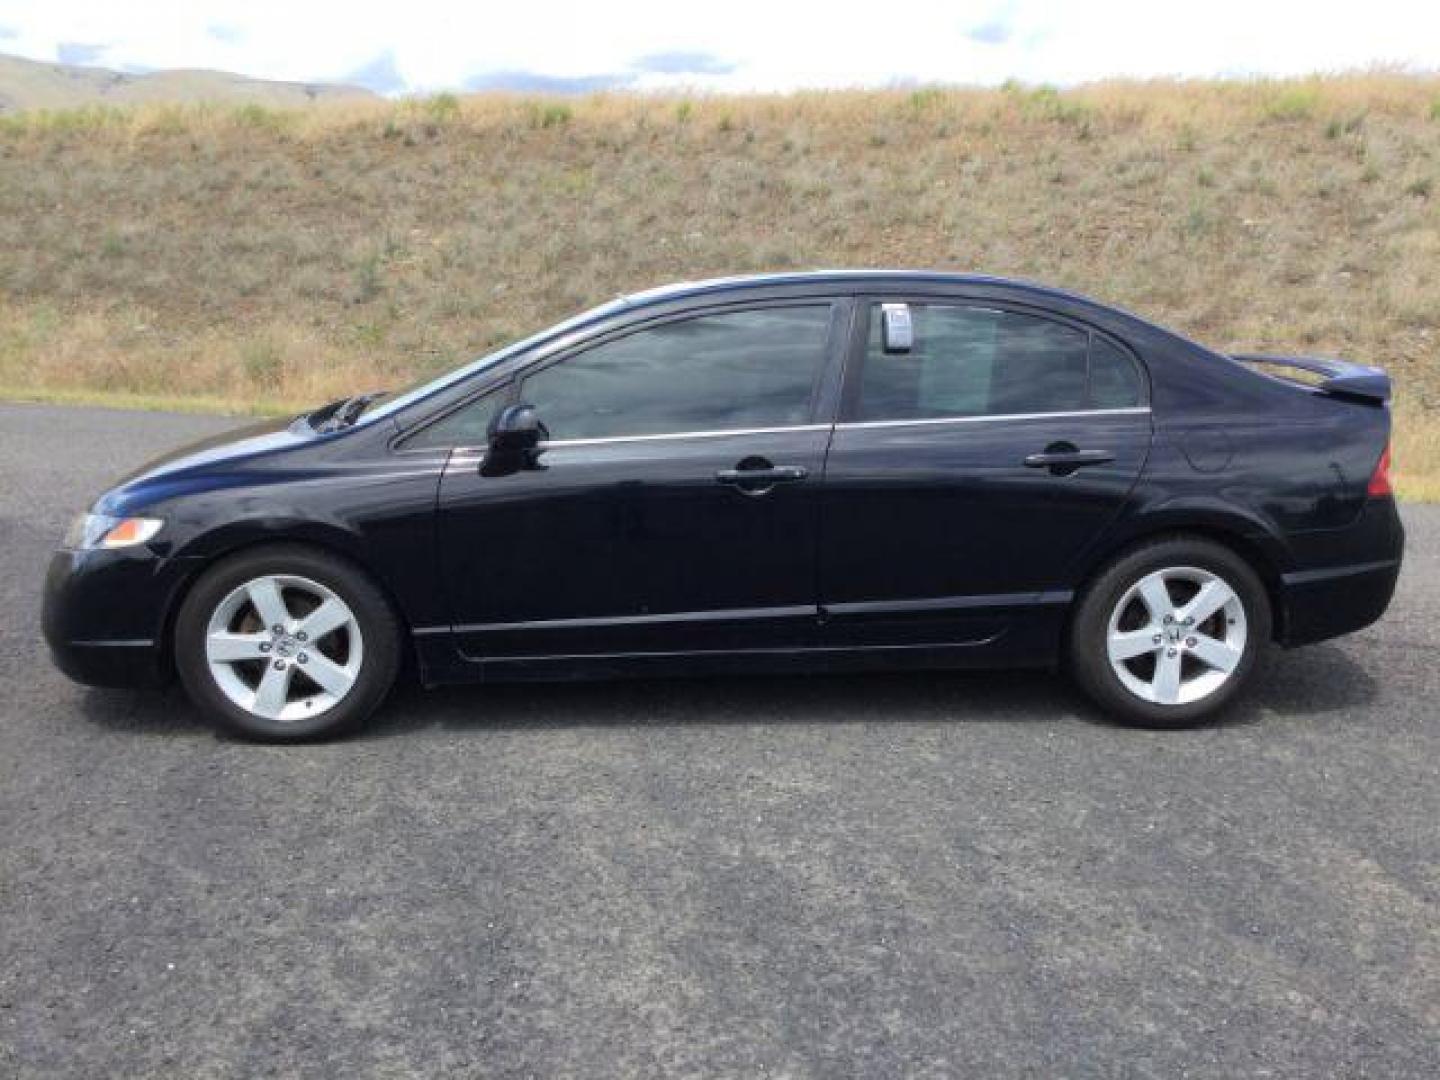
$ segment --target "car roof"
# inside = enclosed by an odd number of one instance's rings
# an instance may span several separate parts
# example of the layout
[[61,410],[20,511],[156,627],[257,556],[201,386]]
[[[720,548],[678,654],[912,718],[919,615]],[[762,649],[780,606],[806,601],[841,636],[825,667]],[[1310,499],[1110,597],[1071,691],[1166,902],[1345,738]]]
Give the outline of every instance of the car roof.
[[624,295],[618,299],[628,306],[639,306],[702,295],[769,287],[838,285],[851,288],[869,283],[892,286],[897,284],[1004,287],[1037,295],[1101,306],[1106,306],[1080,294],[1026,280],[989,275],[931,270],[873,269],[828,269],[729,276],[673,283]]
[[727,293],[741,293],[772,288],[798,287],[821,288],[832,286],[847,292],[860,292],[871,286],[880,291],[902,286],[983,289],[992,296],[998,293],[1022,304],[1028,300],[1060,313],[1079,314],[1086,318],[1099,318],[1110,329],[1122,329],[1127,337],[1138,329],[1184,347],[1211,352],[1188,338],[1130,310],[1072,291],[1029,280],[991,275],[933,270],[873,269],[833,269],[741,275],[675,283],[616,297],[612,304],[589,314],[598,316],[691,298],[722,297]]

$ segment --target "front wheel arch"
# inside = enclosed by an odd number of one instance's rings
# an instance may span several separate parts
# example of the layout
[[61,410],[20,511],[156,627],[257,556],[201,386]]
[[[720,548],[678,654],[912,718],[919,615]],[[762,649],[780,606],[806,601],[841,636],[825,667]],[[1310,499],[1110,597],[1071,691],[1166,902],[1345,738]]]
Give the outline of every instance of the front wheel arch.
[[[318,545],[290,542],[248,544],[206,562],[177,606],[166,649],[191,699],[211,721],[224,730],[249,740],[287,742],[329,738],[348,732],[366,719],[391,691],[404,664],[408,631],[374,576],[352,559]],[[364,661],[352,669],[351,683],[336,701],[313,717],[258,713],[235,697],[213,673],[214,661],[207,658],[205,622],[214,618],[217,602],[223,609],[249,576],[293,575],[308,579],[325,595],[326,588],[351,611],[341,611],[363,631]],[[286,667],[280,658],[291,654],[282,651],[275,654],[275,668]],[[317,665],[326,647],[313,648]],[[302,643],[299,664],[305,663]],[[249,653],[239,659],[249,662]]]
[[414,641],[411,625],[388,583],[345,545],[321,535],[294,536],[257,535],[237,540],[208,554],[171,594],[163,618],[159,649],[167,678],[172,682],[175,677],[175,628],[179,613],[196,585],[209,569],[221,561],[269,547],[304,548],[343,561],[366,576],[384,598],[403,635],[401,679],[409,682],[417,669]]

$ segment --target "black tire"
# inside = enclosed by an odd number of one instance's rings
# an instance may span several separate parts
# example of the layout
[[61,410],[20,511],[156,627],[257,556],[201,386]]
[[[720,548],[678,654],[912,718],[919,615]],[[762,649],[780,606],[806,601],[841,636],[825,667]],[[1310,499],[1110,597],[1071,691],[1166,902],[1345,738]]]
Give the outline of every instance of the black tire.
[[[286,544],[247,549],[218,563],[206,571],[186,596],[175,621],[173,643],[176,668],[187,693],[208,719],[227,732],[249,740],[273,742],[299,742],[333,737],[354,729],[379,707],[396,679],[400,658],[401,626],[386,598],[365,572],[343,557],[310,546]],[[262,717],[237,705],[220,686],[207,658],[206,640],[209,621],[225,599],[246,583],[270,575],[304,578],[328,588],[351,609],[364,647],[350,688],[319,715],[284,720]]]
[[[1236,699],[1255,676],[1271,638],[1272,616],[1267,590],[1252,566],[1235,551],[1217,542],[1194,536],[1180,535],[1147,542],[1117,556],[1097,572],[1079,597],[1066,646],[1068,668],[1076,682],[1106,713],[1122,723],[1155,728],[1185,728],[1209,721]],[[1240,658],[1225,681],[1199,700],[1169,704],[1144,699],[1124,684],[1111,662],[1108,645],[1111,617],[1133,586],[1152,573],[1177,568],[1197,568],[1219,577],[1234,593],[1243,608],[1246,637]],[[1152,663],[1158,663],[1159,649]]]

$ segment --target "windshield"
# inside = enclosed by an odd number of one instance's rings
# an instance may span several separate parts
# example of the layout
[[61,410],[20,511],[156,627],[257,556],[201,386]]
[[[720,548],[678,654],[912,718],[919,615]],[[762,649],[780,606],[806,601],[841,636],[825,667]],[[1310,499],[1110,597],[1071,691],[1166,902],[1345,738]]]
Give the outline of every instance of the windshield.
[[396,413],[506,359],[587,324],[626,308],[630,304],[624,299],[616,299],[586,311],[545,329],[531,336],[495,351],[441,376],[425,378],[392,394],[387,394],[368,404],[359,417],[360,422],[368,423]]

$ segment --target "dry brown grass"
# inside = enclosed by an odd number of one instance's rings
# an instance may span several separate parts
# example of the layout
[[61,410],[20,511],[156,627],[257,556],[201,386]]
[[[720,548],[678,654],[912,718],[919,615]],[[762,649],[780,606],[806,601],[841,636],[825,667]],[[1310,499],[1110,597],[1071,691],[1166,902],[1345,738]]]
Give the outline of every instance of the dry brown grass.
[[1424,411],[1403,401],[1397,410],[1394,443],[1394,478],[1398,492],[1405,498],[1429,501],[1440,501],[1440,418],[1435,411]]
[[1386,365],[1399,384],[1398,468],[1411,490],[1440,488],[1440,371],[1436,362],[1440,251],[1440,79],[1380,74],[1276,82],[1104,83],[1061,93],[1040,89],[855,92],[688,99],[612,95],[560,101],[502,95],[337,105],[287,113],[256,107],[150,107],[0,118],[0,385],[14,395],[134,394],[279,408],[438,370],[613,294],[682,277],[815,266],[914,266],[980,270],[1052,281],[1130,307],[1220,348],[1331,353]]

